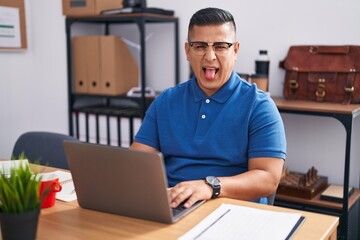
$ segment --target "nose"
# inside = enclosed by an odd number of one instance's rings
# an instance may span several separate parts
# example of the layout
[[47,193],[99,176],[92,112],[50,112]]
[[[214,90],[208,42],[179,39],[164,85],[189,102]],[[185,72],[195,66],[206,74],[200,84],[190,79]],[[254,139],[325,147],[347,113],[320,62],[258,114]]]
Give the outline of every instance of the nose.
[[207,60],[212,61],[216,59],[216,54],[213,46],[211,45],[212,46],[208,46],[207,48],[204,56]]

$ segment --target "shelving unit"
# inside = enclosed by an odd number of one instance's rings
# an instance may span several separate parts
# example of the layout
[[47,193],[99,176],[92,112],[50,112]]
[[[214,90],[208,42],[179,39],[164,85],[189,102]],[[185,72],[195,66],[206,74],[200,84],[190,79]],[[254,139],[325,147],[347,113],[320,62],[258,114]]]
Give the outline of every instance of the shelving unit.
[[[346,190],[344,191],[342,204],[323,200],[320,200],[320,193],[311,200],[295,197],[277,194],[275,201],[275,205],[315,212],[337,216],[340,218],[340,224],[338,230],[338,239],[359,239],[360,235],[359,231],[360,215],[359,217],[360,203],[360,192],[358,188],[356,188],[353,194],[349,197]],[[347,105],[328,103],[320,103],[307,101],[293,100],[287,100],[280,98],[274,98],[275,103],[281,113],[286,113],[308,115],[328,117],[334,118],[341,122],[345,128],[346,132],[346,141],[344,165],[344,176],[343,185],[344,189],[349,189],[350,167],[350,163],[351,143],[353,120],[360,116],[360,104],[353,104]]]
[[[134,134],[134,119],[141,119],[144,117],[146,110],[155,97],[147,97],[145,90],[147,83],[146,41],[146,28],[148,24],[155,24],[172,23],[174,27],[174,37],[175,41],[174,54],[174,65],[175,63],[174,82],[175,85],[179,83],[179,43],[178,38],[179,34],[178,25],[178,18],[170,16],[151,14],[121,14],[117,15],[104,15],[73,17],[66,17],[67,56],[68,68],[68,98],[69,120],[69,134],[80,139],[79,132],[80,127],[79,116],[81,113],[85,118],[85,141],[89,142],[89,116],[93,116],[95,120],[96,143],[100,143],[100,135],[99,118],[103,115],[106,119],[106,143],[110,145],[111,141],[111,132],[108,119],[113,118],[117,119],[117,145],[121,146],[121,125],[120,120],[124,118],[129,119],[129,142],[132,142]],[[72,36],[74,36],[72,29],[74,23],[78,23],[93,24],[103,26],[104,30],[101,35],[108,35],[112,34],[109,26],[117,24],[136,24],[139,30],[140,50],[140,64],[139,62],[140,74],[141,92],[139,97],[129,97],[125,95],[117,96],[78,94],[74,93],[72,53]],[[161,42],[158,46],[161,47]]]

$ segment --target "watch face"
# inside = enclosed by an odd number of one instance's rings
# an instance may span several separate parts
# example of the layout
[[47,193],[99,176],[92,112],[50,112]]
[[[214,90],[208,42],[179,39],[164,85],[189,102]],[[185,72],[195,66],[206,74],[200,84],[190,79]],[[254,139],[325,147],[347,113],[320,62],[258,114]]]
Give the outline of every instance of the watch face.
[[213,176],[209,176],[205,178],[207,179],[206,180],[209,184],[214,185],[220,185],[220,181],[215,177]]

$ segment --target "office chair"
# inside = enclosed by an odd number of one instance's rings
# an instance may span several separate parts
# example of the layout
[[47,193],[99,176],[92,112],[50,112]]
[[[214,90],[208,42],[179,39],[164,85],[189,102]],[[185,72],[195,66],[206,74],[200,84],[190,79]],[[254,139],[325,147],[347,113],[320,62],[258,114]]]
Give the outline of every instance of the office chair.
[[16,142],[14,146],[13,152],[13,156],[15,159],[23,152],[30,162],[35,162],[39,164],[64,169],[68,169],[67,159],[65,155],[64,150],[63,142],[65,141],[81,142],[77,138],[70,136],[62,134],[50,132],[26,132],[19,137]]

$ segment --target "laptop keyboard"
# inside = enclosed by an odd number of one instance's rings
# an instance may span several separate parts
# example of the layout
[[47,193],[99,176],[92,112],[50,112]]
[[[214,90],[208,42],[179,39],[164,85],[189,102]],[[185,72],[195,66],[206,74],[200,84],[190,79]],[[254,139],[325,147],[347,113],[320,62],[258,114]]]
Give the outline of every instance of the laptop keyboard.
[[204,202],[205,201],[201,200],[199,201],[192,205],[193,206],[189,208],[185,208],[184,205],[185,201],[177,206],[176,208],[172,208],[173,216],[175,217],[183,212],[191,209],[196,207],[198,205]]
[[172,208],[173,216],[176,216],[182,212],[188,208],[186,208],[184,207],[184,203],[179,204],[176,208]]

